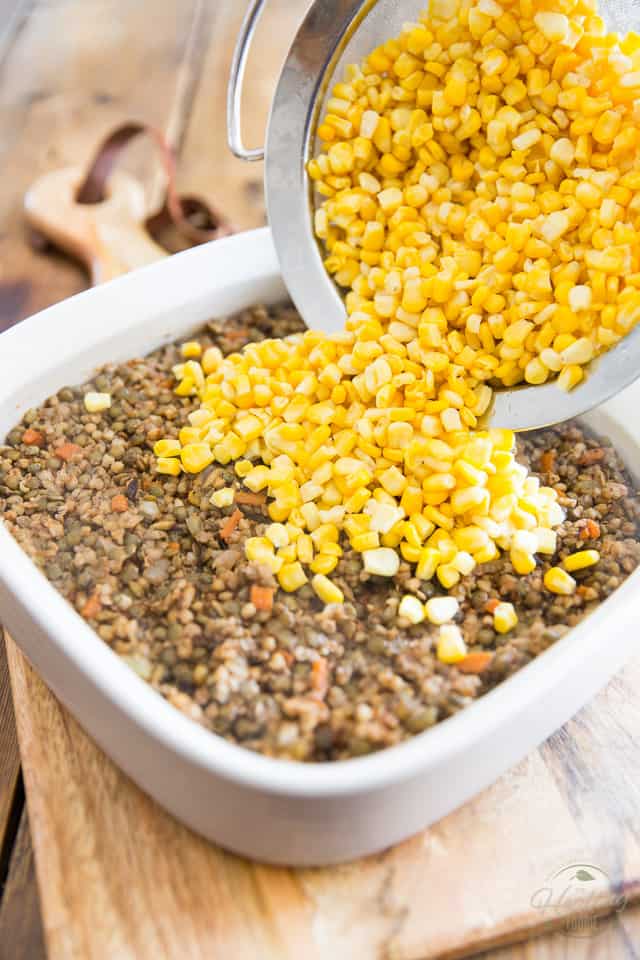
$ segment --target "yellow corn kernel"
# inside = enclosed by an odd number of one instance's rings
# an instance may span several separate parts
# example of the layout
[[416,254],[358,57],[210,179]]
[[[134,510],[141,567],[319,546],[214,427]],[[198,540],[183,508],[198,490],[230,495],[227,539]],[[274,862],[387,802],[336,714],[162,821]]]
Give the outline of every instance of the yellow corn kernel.
[[217,370],[223,358],[223,355],[218,347],[213,346],[206,349],[202,355],[201,362],[201,366],[205,374],[210,374]]
[[573,577],[567,572],[558,566],[547,569],[543,579],[544,585],[550,592],[561,595],[570,595],[575,591],[577,584]]
[[407,484],[406,478],[397,467],[393,466],[383,472],[379,478],[381,484],[387,492],[395,496],[400,496],[403,492]]
[[201,429],[194,427],[182,427],[179,432],[179,441],[181,446],[185,446],[192,443],[199,442],[201,438]]
[[105,411],[111,407],[111,396],[109,393],[89,391],[85,394],[83,399],[85,408],[89,413],[96,413]]
[[407,620],[414,625],[421,623],[425,618],[425,607],[417,597],[410,595],[405,595],[401,600],[398,609],[398,616]]
[[156,442],[153,449],[154,455],[159,458],[176,457],[180,455],[181,445],[178,440],[170,439],[161,439]]
[[421,511],[423,504],[423,498],[421,489],[418,486],[407,485],[404,490],[399,504],[406,514],[410,515]]
[[566,557],[563,563],[565,570],[572,572],[584,569],[597,563],[600,559],[600,555],[598,551],[594,549],[587,549],[589,550],[578,551]]
[[544,528],[539,528],[534,531],[537,539],[537,543],[536,552],[551,555],[556,552],[557,546],[557,536],[554,530]]
[[509,602],[499,602],[493,612],[493,617],[494,629],[501,634],[506,634],[516,626],[518,622],[518,618],[514,606]]
[[435,575],[438,565],[441,561],[441,556],[438,550],[433,548],[426,547],[421,550],[415,573],[419,579],[430,580]]
[[454,624],[444,624],[440,627],[436,650],[437,658],[443,663],[448,664],[454,664],[464,659],[467,654],[467,648],[459,627]]
[[215,445],[213,449],[214,456],[221,464],[225,464],[232,460],[237,459],[245,453],[246,449],[246,445],[235,433],[229,433],[223,440]]
[[565,14],[548,11],[536,13],[533,19],[536,26],[547,40],[551,42],[563,42],[569,33],[569,20]]
[[308,579],[304,571],[300,562],[296,561],[289,563],[284,563],[277,574],[277,578],[281,588],[287,592],[292,592],[298,589],[306,583]]
[[[245,486],[253,492],[259,492],[268,486],[271,478],[271,472],[269,468],[263,465],[258,465],[250,470],[243,478]],[[279,491],[282,490],[284,485],[274,487],[279,496]]]
[[389,577],[395,576],[399,567],[399,559],[398,555],[394,549],[386,547],[377,547],[379,548],[365,550],[362,555],[364,568],[367,572],[375,575]]
[[459,582],[460,578],[460,573],[453,563],[441,563],[436,570],[436,575],[441,584],[445,589],[449,589]]
[[314,558],[309,565],[310,569],[313,573],[326,575],[332,572],[336,567],[338,563],[338,557],[329,554],[319,553]]
[[426,603],[425,608],[426,616],[430,623],[437,625],[441,625],[452,621],[459,609],[458,601],[453,597],[447,596],[431,597]]
[[202,353],[202,348],[199,342],[195,341],[187,341],[181,345],[181,354],[184,359],[199,359]]
[[235,490],[229,486],[215,491],[211,496],[210,501],[213,505],[219,508],[227,507],[234,503],[235,495]]
[[175,457],[158,457],[156,463],[156,469],[158,473],[165,475],[178,476],[181,472],[181,465],[179,460]]
[[250,537],[245,542],[245,552],[247,557],[250,561],[261,562],[266,557],[274,555],[274,545],[265,537]]
[[257,417],[253,415],[249,415],[237,419],[234,425],[234,430],[240,437],[243,441],[248,442],[257,438],[262,433],[264,426],[263,422]]
[[308,564],[312,562],[314,555],[314,549],[313,542],[310,535],[306,534],[300,534],[295,541],[298,559],[303,563]]
[[317,573],[311,578],[311,585],[315,592],[322,601],[327,604],[344,602],[344,596],[343,591],[323,574]]
[[533,554],[525,550],[514,548],[512,547],[510,554],[510,559],[516,573],[520,575],[526,575],[532,572],[536,566],[536,561]]
[[499,557],[499,552],[495,544],[491,543],[489,545],[476,552],[474,558],[477,564],[481,564],[491,562]]
[[214,459],[214,455],[208,443],[190,443],[183,447],[180,454],[182,465],[185,471],[189,473],[199,473],[212,463]]
[[582,368],[578,365],[573,364],[563,367],[558,377],[558,386],[567,391],[572,389],[583,379],[584,375]]
[[279,548],[286,547],[290,542],[290,537],[286,526],[281,523],[272,523],[265,528],[264,535],[272,543],[275,548]]
[[379,535],[376,531],[372,531],[356,534],[350,541],[352,548],[358,552],[362,552],[374,549],[380,546]]

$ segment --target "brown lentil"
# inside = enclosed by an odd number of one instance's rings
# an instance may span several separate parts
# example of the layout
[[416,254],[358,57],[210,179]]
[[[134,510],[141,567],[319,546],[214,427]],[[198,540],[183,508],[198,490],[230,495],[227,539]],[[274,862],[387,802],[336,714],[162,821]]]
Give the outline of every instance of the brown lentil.
[[[347,548],[332,578],[345,594],[345,604],[324,607],[308,584],[293,596],[281,592],[269,570],[244,559],[243,540],[261,533],[268,518],[260,498],[248,496],[232,469],[213,464],[199,475],[157,476],[152,446],[160,436],[173,437],[198,400],[175,396],[170,368],[182,358],[175,344],[141,359],[104,367],[87,385],[62,389],[39,409],[28,411],[0,448],[0,516],[12,534],[53,583],[125,662],[184,714],[223,737],[269,756],[318,761],[336,760],[368,753],[414,736],[460,710],[540,654],[615,590],[640,562],[638,535],[640,501],[618,453],[574,423],[520,437],[518,457],[558,491],[567,516],[559,532],[559,553],[543,558],[529,576],[515,576],[507,555],[477,568],[450,592],[459,600],[458,621],[468,647],[468,657],[457,666],[440,663],[434,655],[436,628],[425,622],[413,626],[398,617],[399,600],[408,592],[423,601],[443,591],[437,584],[416,579],[405,562],[392,582],[366,574],[357,555]],[[208,324],[199,337],[203,347],[216,344],[226,353],[266,336],[282,337],[303,327],[292,307],[267,308],[256,307],[232,318]],[[577,549],[598,548],[600,563],[574,574],[580,586],[573,596],[557,596],[543,589],[543,572]],[[509,634],[496,634],[491,613],[497,600],[513,602],[520,620]],[[87,389],[110,393],[113,406],[100,414],[87,413],[82,400]],[[210,493],[229,485],[241,494],[229,508],[215,508]],[[272,589],[272,604],[253,602]]]

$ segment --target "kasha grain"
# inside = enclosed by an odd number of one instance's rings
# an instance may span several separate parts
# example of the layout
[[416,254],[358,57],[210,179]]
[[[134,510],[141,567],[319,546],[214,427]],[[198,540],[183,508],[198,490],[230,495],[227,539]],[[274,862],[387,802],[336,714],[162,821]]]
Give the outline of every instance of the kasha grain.
[[[519,458],[558,490],[568,517],[559,532],[559,551],[526,576],[515,575],[507,556],[478,568],[451,591],[460,604],[456,619],[470,652],[459,666],[441,664],[434,655],[438,628],[425,621],[413,626],[397,614],[401,598],[410,593],[422,600],[444,593],[438,585],[416,579],[404,562],[393,583],[364,573],[360,556],[347,549],[331,578],[345,594],[345,604],[325,607],[308,584],[293,596],[275,590],[271,609],[259,609],[276,584],[268,569],[244,560],[244,539],[261,533],[267,519],[264,507],[244,490],[233,469],[214,465],[196,476],[160,477],[154,471],[153,444],[161,437],[174,437],[197,401],[174,396],[171,368],[180,358],[179,348],[170,345],[141,360],[105,367],[82,388],[64,388],[37,410],[28,411],[0,449],[0,516],[14,536],[60,591],[130,667],[187,716],[228,739],[270,756],[325,762],[365,754],[407,739],[462,709],[538,655],[616,589],[640,562],[639,499],[617,452],[573,424],[528,435],[519,441]],[[256,308],[233,318],[209,324],[198,338],[204,346],[216,343],[225,353],[265,336],[282,336],[303,328],[291,307]],[[574,574],[580,586],[573,596],[557,596],[542,588],[544,571],[578,549],[598,548],[600,563]],[[497,599],[513,603],[520,619],[515,631],[502,635],[495,631],[491,611]],[[111,406],[99,414],[87,412],[83,397],[88,391],[111,394]],[[209,500],[214,491],[230,485],[241,494],[230,507],[215,508]]]

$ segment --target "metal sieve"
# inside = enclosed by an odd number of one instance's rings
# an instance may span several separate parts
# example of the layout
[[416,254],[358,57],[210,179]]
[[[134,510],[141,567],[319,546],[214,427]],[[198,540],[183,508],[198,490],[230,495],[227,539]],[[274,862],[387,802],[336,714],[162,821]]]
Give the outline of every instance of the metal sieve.
[[[265,160],[265,192],[268,217],[283,276],[292,299],[309,327],[333,333],[344,328],[345,310],[341,295],[323,265],[323,253],[313,231],[313,192],[305,167],[318,148],[315,130],[332,86],[341,79],[346,65],[359,62],[377,45],[400,32],[405,22],[414,20],[429,0],[313,0],[294,38],[278,80],[268,122],[265,148],[249,149],[243,144],[241,128],[241,101],[243,77],[253,36],[266,0],[251,0],[240,31],[232,59],[227,100],[228,146],[237,157],[247,161]],[[486,423],[521,430],[545,426],[575,417],[608,399],[640,376],[640,325],[614,347],[590,364],[588,377],[568,394],[552,382],[537,386],[520,386],[495,392],[493,405],[484,418]],[[600,0],[599,11],[611,31],[640,31],[640,0]]]

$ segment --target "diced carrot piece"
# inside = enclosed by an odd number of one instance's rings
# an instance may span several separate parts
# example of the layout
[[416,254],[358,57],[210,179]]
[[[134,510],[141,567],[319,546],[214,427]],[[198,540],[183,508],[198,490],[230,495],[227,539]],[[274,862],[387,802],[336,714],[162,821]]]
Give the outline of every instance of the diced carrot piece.
[[22,437],[22,442],[26,445],[31,445],[42,446],[44,443],[44,436],[42,432],[31,428],[28,428],[24,433]]
[[471,652],[462,660],[454,665],[462,672],[469,674],[478,674],[484,671],[489,665],[493,657],[492,653],[485,651]]
[[491,598],[486,602],[484,610],[488,613],[493,614],[500,602],[498,598]]
[[121,513],[126,511],[129,506],[129,502],[126,497],[122,494],[116,494],[111,501],[111,509],[115,512]]
[[327,659],[322,657],[313,662],[311,673],[311,682],[312,696],[317,699],[323,700],[327,693],[329,684],[329,668]]
[[100,611],[101,607],[101,603],[98,595],[95,593],[88,598],[81,611],[82,616],[90,619],[95,617]]
[[541,470],[546,473],[552,472],[555,467],[556,451],[552,449],[544,452],[541,456],[540,460]]
[[581,540],[598,539],[601,533],[600,526],[597,522],[592,519],[587,519],[585,525],[580,529],[579,536]]
[[266,587],[254,584],[250,590],[250,602],[255,606],[257,610],[270,612],[273,606],[274,590],[270,587]]
[[265,494],[252,492],[241,491],[237,491],[235,495],[235,502],[240,504],[258,506],[266,503],[266,498]]
[[225,522],[220,531],[220,537],[224,540],[228,540],[235,530],[243,516],[242,512],[237,508],[228,518]]
[[602,448],[593,448],[585,451],[578,462],[582,465],[592,465],[604,459],[605,455],[605,450]]
[[67,441],[54,450],[54,455],[66,462],[72,459],[73,456],[78,453],[81,449],[78,445]]

